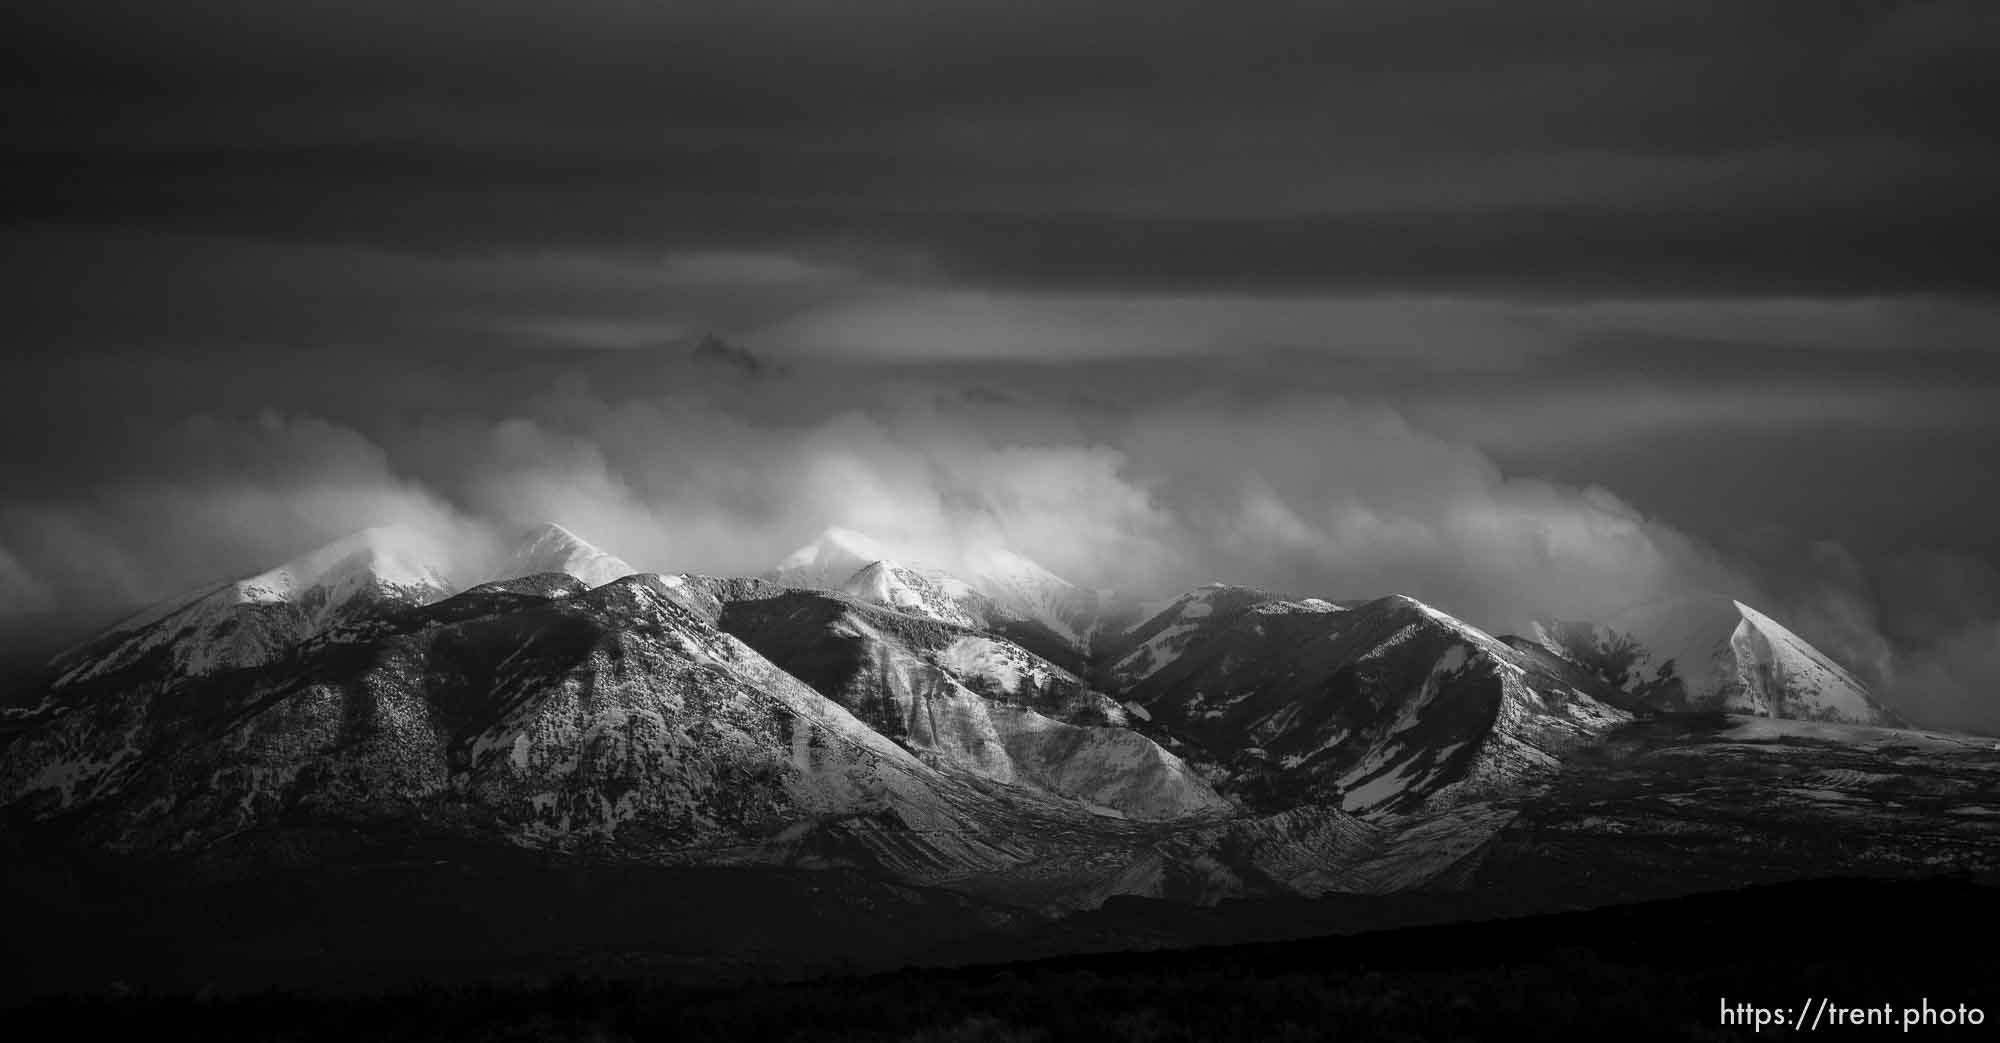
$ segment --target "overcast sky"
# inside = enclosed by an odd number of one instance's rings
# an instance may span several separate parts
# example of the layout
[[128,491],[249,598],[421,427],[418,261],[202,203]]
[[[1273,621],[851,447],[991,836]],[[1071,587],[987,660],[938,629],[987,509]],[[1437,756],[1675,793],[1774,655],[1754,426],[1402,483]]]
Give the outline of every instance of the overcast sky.
[[[1404,589],[1496,629],[1698,591],[1747,594],[1865,673],[1920,720],[2000,730],[2000,192],[2000,139],[1981,105],[2000,93],[2000,9],[1983,2],[1344,2],[554,2],[28,0],[0,13],[5,103],[4,485],[0,485],[0,646],[30,660],[141,603],[267,564],[360,525],[407,520],[480,535],[555,517],[646,568],[751,572],[829,523],[921,544],[1007,542],[1084,582],[1152,590],[1223,578],[1347,598]],[[771,363],[761,375],[690,357],[701,332],[716,331]]]

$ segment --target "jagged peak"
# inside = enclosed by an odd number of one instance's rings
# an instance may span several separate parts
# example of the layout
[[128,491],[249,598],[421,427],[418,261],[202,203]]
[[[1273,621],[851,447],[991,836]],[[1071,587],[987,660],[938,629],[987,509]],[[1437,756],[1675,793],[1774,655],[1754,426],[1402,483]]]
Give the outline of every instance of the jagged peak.
[[1853,672],[1765,613],[1738,598],[1714,593],[1700,593],[1642,603],[1608,617],[1604,622],[1558,621],[1536,624],[1535,638],[1550,650],[1578,662],[1598,663],[1611,672],[1633,671],[1645,680],[1633,682],[1658,691],[1673,705],[1684,703],[1773,716],[1883,724],[1898,720]]
[[842,592],[864,601],[946,622],[962,625],[975,625],[977,621],[965,602],[971,592],[949,577],[933,571],[916,568],[888,559],[881,559],[869,563],[856,570],[842,586]]
[[874,560],[860,566],[850,577],[850,583],[876,577],[891,577],[911,582],[934,583],[943,575],[935,570],[927,569],[894,559],[883,558]]
[[566,573],[593,587],[634,574],[639,571],[622,559],[603,550],[560,523],[551,521],[532,528],[518,546],[509,564],[509,569],[515,576],[546,572]]
[[927,579],[917,572],[890,559],[878,559],[859,566],[841,586],[843,592],[862,596],[868,591],[899,585],[924,585]]

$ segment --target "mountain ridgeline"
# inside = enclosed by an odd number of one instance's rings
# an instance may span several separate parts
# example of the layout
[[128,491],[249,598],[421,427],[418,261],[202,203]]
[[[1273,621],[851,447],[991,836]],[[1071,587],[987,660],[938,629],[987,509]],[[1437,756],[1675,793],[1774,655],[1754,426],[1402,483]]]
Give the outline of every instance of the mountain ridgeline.
[[[557,525],[526,534],[500,574],[454,583],[417,533],[380,528],[139,614],[57,658],[38,687],[6,709],[0,795],[15,840],[159,867],[199,880],[306,871],[415,839],[593,866],[811,873],[951,896],[967,908],[1063,915],[1122,896],[1186,903],[1340,895],[1541,894],[1554,906],[1848,871],[1994,873],[2000,853],[2000,755],[1990,741],[1906,730],[1846,671],[1770,618],[1739,602],[1680,604],[1605,624],[1551,623],[1526,636],[1496,637],[1408,596],[1336,601],[1213,584],[1144,610],[998,550],[939,565],[902,558],[863,534],[833,529],[754,579],[644,573]],[[1561,887],[1551,867],[1594,867]]]

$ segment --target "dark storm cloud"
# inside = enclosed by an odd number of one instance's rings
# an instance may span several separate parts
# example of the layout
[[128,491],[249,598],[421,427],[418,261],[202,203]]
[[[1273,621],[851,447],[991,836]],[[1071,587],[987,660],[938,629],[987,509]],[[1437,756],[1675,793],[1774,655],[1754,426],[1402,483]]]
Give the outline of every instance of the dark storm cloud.
[[[252,111],[275,102],[317,102],[330,126],[395,101],[421,100],[464,117],[441,131],[476,137],[482,104],[500,103],[522,125],[569,126],[571,135],[623,124],[728,128],[881,126],[942,114],[997,115],[1126,111],[1186,122],[1217,115],[1235,122],[1324,111],[1337,134],[1405,143],[1589,147],[1687,151],[1857,135],[1983,140],[1966,88],[1986,83],[1992,16],[1976,3],[1594,3],[1554,0],[1500,6],[1462,1],[1250,5],[1120,0],[1080,5],[1012,2],[651,4],[598,0],[567,4],[398,2],[244,4],[199,0],[171,6],[86,0],[23,13],[16,82],[229,101]],[[246,98],[246,80],[266,89]]]
[[1991,291],[1999,219],[1986,189],[2000,168],[1977,102],[1994,93],[1992,13],[1980,3],[1476,4],[1207,5],[1201,4],[493,4],[229,4],[67,4],[15,29],[9,109],[33,115],[13,129],[14,215],[98,219],[437,248],[675,243],[688,248],[818,248],[926,258],[948,278],[1065,288],[1533,288],[1815,293]]

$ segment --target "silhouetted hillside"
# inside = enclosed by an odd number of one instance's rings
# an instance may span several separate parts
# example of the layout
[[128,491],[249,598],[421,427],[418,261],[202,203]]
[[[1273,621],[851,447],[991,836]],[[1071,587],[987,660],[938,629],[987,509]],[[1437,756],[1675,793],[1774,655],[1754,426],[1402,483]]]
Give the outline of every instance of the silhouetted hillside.
[[[2000,891],[1959,881],[1891,882],[1841,880],[1777,886],[1589,912],[1261,945],[1093,956],[773,984],[697,987],[569,978],[513,987],[414,986],[374,996],[275,992],[227,999],[144,996],[36,1003],[8,1014],[9,1024],[85,1038],[287,1039],[889,1040],[1678,1039],[1762,1038],[1751,1027],[1722,1025],[1722,1008],[1737,1003],[1791,1010],[1808,1001],[1859,1007],[1990,1007],[2000,999],[2000,961],[1989,944],[2000,924]],[[1982,1029],[1933,1027],[1955,1038],[1975,1038]],[[1841,1025],[1840,1038],[1873,1038],[1866,1029]]]

